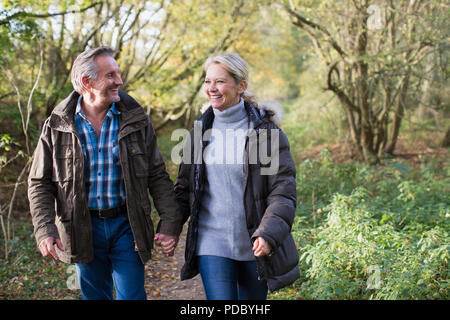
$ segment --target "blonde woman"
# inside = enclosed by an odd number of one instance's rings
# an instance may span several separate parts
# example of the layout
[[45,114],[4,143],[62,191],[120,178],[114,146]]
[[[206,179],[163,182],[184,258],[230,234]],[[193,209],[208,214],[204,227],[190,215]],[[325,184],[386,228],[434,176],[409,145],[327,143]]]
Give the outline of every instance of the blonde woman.
[[[223,54],[210,58],[204,64],[205,76],[204,89],[210,104],[197,123],[202,129],[202,135],[200,159],[193,152],[191,159],[184,159],[179,168],[179,175],[174,187],[185,221],[190,217],[185,254],[186,261],[181,274],[181,280],[190,279],[200,272],[207,299],[234,300],[266,299],[268,289],[272,291],[290,284],[298,278],[298,253],[290,231],[295,213],[296,198],[295,167],[291,157],[287,137],[273,121],[277,116],[275,111],[259,106],[253,95],[248,92],[248,69],[244,60],[236,54]],[[264,150],[271,156],[270,161],[262,161],[265,157],[254,150],[263,150],[264,146],[272,146],[272,150]],[[184,147],[194,150],[195,138],[192,129],[189,141]]]

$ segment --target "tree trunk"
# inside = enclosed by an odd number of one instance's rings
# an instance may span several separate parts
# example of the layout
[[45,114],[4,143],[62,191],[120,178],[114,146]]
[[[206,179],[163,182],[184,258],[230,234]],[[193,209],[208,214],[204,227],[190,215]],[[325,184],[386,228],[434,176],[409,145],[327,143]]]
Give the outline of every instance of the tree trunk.
[[403,80],[402,86],[401,86],[399,95],[396,101],[396,108],[390,134],[389,141],[384,150],[385,153],[392,154],[394,152],[398,137],[402,120],[404,115],[404,107],[408,89],[409,83],[409,70],[408,73]]
[[441,143],[441,147],[447,148],[450,147],[450,126],[447,130],[446,134]]
[[[361,144],[363,151],[364,160],[371,163],[373,162],[377,162],[377,153],[374,149],[374,136],[371,106],[370,107],[368,81],[369,83],[368,64],[363,59],[367,54],[367,15],[360,11],[359,33],[356,38],[356,46],[355,51],[360,60],[356,64],[357,76],[356,89],[358,102],[361,112]],[[364,6],[367,7],[367,2]]]
[[348,125],[352,142],[357,152],[358,156],[360,159],[364,159],[362,145],[361,147],[360,138],[360,134],[356,123],[355,118],[353,111],[348,108],[344,108],[347,114]]

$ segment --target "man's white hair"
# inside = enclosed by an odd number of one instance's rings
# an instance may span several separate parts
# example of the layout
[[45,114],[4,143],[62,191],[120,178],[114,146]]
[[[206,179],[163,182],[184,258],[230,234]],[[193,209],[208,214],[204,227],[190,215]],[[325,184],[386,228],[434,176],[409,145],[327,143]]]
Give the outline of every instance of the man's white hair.
[[115,51],[111,48],[106,46],[102,46],[97,48],[89,49],[80,54],[75,60],[72,67],[71,74],[71,80],[74,90],[80,94],[81,94],[84,89],[82,82],[82,79],[85,75],[91,79],[96,80],[98,76],[98,67],[95,62],[95,57],[100,56],[109,56],[114,57]]

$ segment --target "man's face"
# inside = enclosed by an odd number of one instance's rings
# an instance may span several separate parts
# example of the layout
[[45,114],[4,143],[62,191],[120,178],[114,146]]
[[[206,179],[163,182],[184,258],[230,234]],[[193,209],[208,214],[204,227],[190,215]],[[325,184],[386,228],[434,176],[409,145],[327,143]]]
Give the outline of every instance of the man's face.
[[97,56],[94,60],[98,67],[98,76],[96,80],[90,79],[88,91],[93,95],[94,95],[96,100],[105,106],[120,100],[119,93],[119,88],[123,83],[120,74],[120,70],[118,65],[114,58],[109,56]]

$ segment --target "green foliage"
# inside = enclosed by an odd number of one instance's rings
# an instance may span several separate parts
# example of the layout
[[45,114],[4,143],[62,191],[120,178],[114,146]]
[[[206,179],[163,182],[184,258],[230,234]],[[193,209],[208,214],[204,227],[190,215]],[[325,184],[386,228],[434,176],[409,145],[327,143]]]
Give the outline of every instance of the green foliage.
[[[5,62],[5,54],[11,58],[21,49],[17,45],[17,41],[27,43],[31,42],[33,38],[42,36],[39,29],[38,25],[34,19],[30,17],[17,15],[19,12],[32,12],[32,10],[39,10],[39,8],[47,8],[47,1],[17,1],[3,1],[0,10],[0,65]],[[26,6],[28,10],[25,9]]]
[[15,145],[20,146],[20,144],[13,139],[9,134],[0,134],[0,149],[4,149],[6,151],[10,151],[11,149],[11,145]]
[[10,242],[12,252],[8,260],[0,260],[0,299],[5,299],[9,300],[18,299],[25,300],[46,299],[50,300],[61,299],[81,299],[80,290],[72,291],[67,288],[67,280],[74,274],[72,269],[67,268],[71,265],[49,259],[44,259],[37,250],[31,224],[28,222],[18,222],[16,229],[16,235]]
[[[0,134],[0,172],[3,166],[5,166],[8,161],[8,153],[13,149],[11,148],[15,146],[20,147],[20,143],[16,141],[15,140],[15,139],[8,134]],[[23,154],[22,151],[19,151],[18,154],[21,155]]]
[[[413,168],[403,163],[390,161],[377,167],[354,164],[335,165],[330,159],[328,152],[324,152],[321,159],[303,162],[300,166],[297,178],[299,202],[296,220],[293,231],[299,249],[301,277],[292,288],[285,289],[270,298],[284,297],[306,299],[449,299],[448,283],[449,273],[448,267],[450,235],[450,201],[448,197],[450,189],[450,179],[444,170],[432,163]],[[315,206],[321,210],[313,211],[311,195],[314,191]]]
[[[330,205],[327,221],[317,235],[317,242],[305,247],[301,258],[308,266],[306,273],[309,280],[305,282],[303,290],[312,298],[327,299],[426,299],[435,298],[448,299],[448,292],[444,290],[448,277],[447,265],[449,256],[448,248],[449,238],[448,230],[438,225],[428,228],[412,218],[410,224],[414,226],[408,230],[395,228],[395,223],[387,223],[384,215],[380,221],[376,204],[370,203],[370,196],[366,188],[358,188],[350,196],[336,195]],[[370,268],[380,271],[373,290],[369,288]],[[446,222],[444,215],[441,222]],[[399,200],[402,201],[400,192]]]
[[336,165],[331,158],[331,152],[327,149],[322,149],[320,160],[305,160],[299,165],[296,179],[297,186],[298,208],[300,212],[312,212],[313,209],[323,208],[328,205],[335,192],[344,194],[348,194],[352,191],[354,187],[363,183],[365,172],[359,164],[355,163],[344,163],[340,165]]
[[304,67],[307,71],[300,73],[296,75],[296,80],[300,85],[297,99],[291,100],[284,100],[282,104],[285,110],[285,119],[282,124],[282,128],[288,136],[290,144],[296,148],[292,151],[295,163],[300,163],[302,158],[302,150],[326,143],[335,143],[341,141],[346,138],[347,130],[346,118],[343,111],[340,107],[338,101],[331,92],[323,90],[324,82],[318,75],[323,73],[327,67],[319,59],[308,54],[305,58]]

